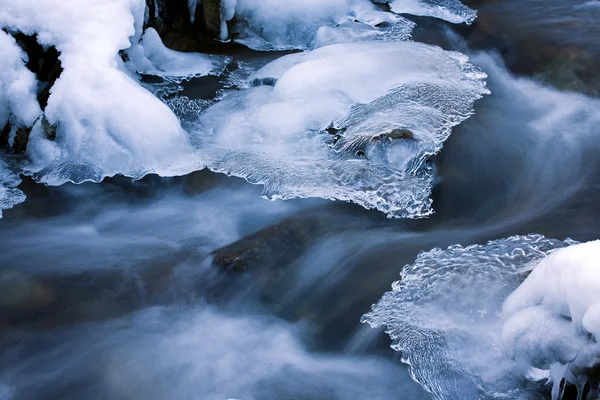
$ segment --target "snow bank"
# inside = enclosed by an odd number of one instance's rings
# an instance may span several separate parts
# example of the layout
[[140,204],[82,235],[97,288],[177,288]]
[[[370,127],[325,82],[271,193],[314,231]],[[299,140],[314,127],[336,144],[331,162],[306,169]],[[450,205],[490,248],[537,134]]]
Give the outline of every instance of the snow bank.
[[580,386],[581,391],[587,377],[600,368],[600,345],[596,342],[600,336],[600,241],[592,241],[556,251],[541,261],[523,283],[506,300],[503,307],[503,313],[506,320],[502,332],[507,346],[525,366],[546,370],[552,370],[554,383],[553,397],[558,398],[560,379],[564,377]]
[[265,185],[265,195],[271,198],[318,197],[354,202],[368,208],[376,208],[392,216],[420,217],[431,212],[429,196],[433,174],[427,163],[428,156],[438,152],[454,126],[471,115],[473,102],[485,94],[485,74],[468,63],[465,56],[426,45],[409,42],[384,43],[372,42],[328,46],[306,53],[285,56],[267,65],[252,77],[256,83],[276,81],[273,86],[261,85],[243,91],[231,92],[201,115],[198,131],[200,149],[210,169],[246,178],[251,182]]
[[[261,50],[308,49],[324,45],[363,39],[405,40],[409,38],[414,24],[401,16],[380,10],[369,0],[237,0],[235,7],[235,14],[231,14],[232,2],[227,9],[231,17],[236,16],[233,28],[235,40],[251,48]],[[437,17],[453,22],[471,22],[475,16],[474,12],[456,0],[397,0],[391,3],[393,12]]]
[[140,86],[135,77],[127,71],[118,51],[128,48],[140,38],[145,6],[142,0],[110,0],[101,2],[86,0],[57,2],[50,0],[31,0],[15,1],[1,0],[0,5],[0,27],[13,31],[20,31],[28,35],[37,34],[38,41],[45,46],[54,45],[60,53],[61,64],[64,70],[54,85],[45,112],[48,122],[57,127],[56,140],[47,137],[39,120],[33,133],[34,139],[28,144],[27,153],[32,162],[28,173],[35,172],[41,181],[55,185],[70,181],[99,181],[105,176],[120,173],[137,178],[152,171],[166,176],[190,170],[191,147],[186,134],[169,108]]
[[[530,370],[524,371],[504,346],[505,342],[500,333],[503,327],[502,308],[503,301],[522,282],[527,272],[550,252],[574,244],[569,240],[564,242],[537,235],[527,235],[491,241],[484,245],[452,246],[444,250],[436,249],[420,254],[414,263],[403,267],[401,277],[362,320],[374,327],[384,326],[393,341],[392,348],[402,352],[403,360],[410,365],[413,378],[430,391],[435,399],[454,399],[461,400],[487,398],[525,398],[532,386],[527,386],[528,379],[535,381],[548,377],[541,371]],[[538,324],[542,318],[527,319],[542,335],[536,337],[543,345],[545,337],[560,335],[560,331],[553,330],[559,325]],[[556,255],[571,252],[570,248],[556,251]]]

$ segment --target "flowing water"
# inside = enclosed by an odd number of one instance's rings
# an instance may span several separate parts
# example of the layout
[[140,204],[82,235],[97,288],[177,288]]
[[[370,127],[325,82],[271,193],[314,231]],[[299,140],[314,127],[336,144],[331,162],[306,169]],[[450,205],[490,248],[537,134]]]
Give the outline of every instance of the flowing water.
[[[599,57],[598,2],[525,1],[464,2],[480,11],[476,29],[467,32],[439,21],[414,32],[415,40],[434,43],[469,55],[472,63],[488,74],[487,85],[491,93],[475,103],[473,116],[454,127],[441,152],[431,160],[433,174],[432,215],[424,219],[388,219],[385,214],[345,202],[314,199],[266,200],[262,189],[243,180],[203,170],[182,177],[162,178],[152,174],[136,182],[123,177],[107,178],[101,183],[65,184],[58,187],[43,186],[26,177],[19,187],[28,200],[5,211],[0,225],[0,399],[412,399],[423,399],[432,396],[411,378],[411,374],[438,398],[477,398],[482,383],[473,384],[451,368],[432,371],[419,364],[410,372],[403,356],[389,347],[391,341],[382,328],[372,329],[360,320],[399,277],[404,265],[413,263],[420,252],[459,244],[465,246],[516,235],[539,234],[551,239],[586,241],[600,237],[600,100],[594,97],[598,74],[588,68]],[[206,108],[202,101],[230,84],[199,79],[184,83],[184,104],[171,95],[171,106],[186,118],[180,106]],[[477,362],[490,360],[473,330],[483,325],[462,325],[467,341],[454,338],[456,353],[474,351]],[[494,386],[492,390],[512,398],[540,398],[549,388],[505,388]],[[470,304],[482,293],[473,289],[444,295],[443,301]],[[416,282],[423,295],[434,292],[440,283]],[[436,319],[435,311],[408,310],[405,315]],[[504,371],[484,370],[487,381],[504,378]],[[550,57],[561,66],[552,71],[540,69]],[[446,258],[459,256],[440,252],[440,269]],[[454,393],[438,382],[451,379]],[[244,62],[265,64],[261,57]],[[537,46],[523,38],[535,38]]]

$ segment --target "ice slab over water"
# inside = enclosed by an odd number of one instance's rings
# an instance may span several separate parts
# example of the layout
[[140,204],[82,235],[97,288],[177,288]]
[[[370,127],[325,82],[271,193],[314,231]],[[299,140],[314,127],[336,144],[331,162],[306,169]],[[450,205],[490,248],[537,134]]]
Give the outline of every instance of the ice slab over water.
[[[52,88],[45,115],[49,124],[56,126],[56,138],[50,137],[39,119],[32,132],[26,151],[31,161],[28,173],[35,173],[41,181],[56,185],[69,181],[99,181],[105,176],[120,173],[138,178],[149,172],[171,175],[189,171],[194,159],[188,137],[169,108],[140,85],[136,77],[126,69],[119,53],[140,39],[144,14],[144,3],[136,0],[111,0],[100,2],[89,0],[62,2],[47,0],[30,0],[16,1],[0,0],[0,26],[10,31],[19,31],[29,35],[37,34],[37,40],[44,46],[54,45],[60,53],[63,72]],[[150,58],[160,58],[161,52],[156,50],[159,44],[155,43]]]
[[9,121],[13,128],[31,126],[36,119],[40,116],[41,110],[36,100],[37,81],[34,74],[26,68],[27,55],[21,49],[13,38],[5,32],[0,30],[0,130],[4,128]]
[[[355,41],[357,37],[373,39],[382,38],[389,40],[404,40],[409,39],[414,23],[398,15],[380,10],[369,0],[237,0],[235,7],[235,21],[233,29],[235,40],[251,48],[261,50],[310,49],[325,44],[331,44],[343,41]],[[475,16],[474,12],[456,0],[397,0],[391,3],[392,12],[429,16],[445,19],[451,22],[471,22]]]
[[505,322],[503,328],[503,337],[508,348],[512,349],[515,357],[527,365],[539,369],[552,371],[554,380],[553,399],[560,398],[559,384],[562,377],[578,385],[581,394],[587,378],[596,374],[600,367],[600,345],[596,342],[600,336],[600,241],[597,240],[562,249],[553,253],[541,261],[523,283],[504,302],[503,311]]
[[20,178],[4,164],[3,160],[0,157],[0,219],[2,216],[2,210],[10,208],[17,204],[21,203],[26,200],[23,192],[16,188],[21,182]]
[[243,91],[233,92],[201,114],[196,143],[211,170],[246,178],[250,182],[265,185],[265,195],[272,198],[317,197],[354,202],[368,208],[375,208],[395,217],[419,217],[431,213],[429,196],[433,173],[427,162],[429,156],[438,152],[453,127],[471,115],[473,102],[488,92],[485,86],[485,74],[467,62],[467,58],[459,53],[447,52],[436,47],[409,42],[369,42],[327,46],[311,52],[285,56],[267,65],[252,77],[257,86]]
[[[457,0],[393,0],[388,2],[391,10],[396,13],[408,14],[433,17],[445,20],[454,23],[472,23],[476,16],[476,12],[463,4]],[[376,2],[385,2],[387,1],[373,0]]]
[[130,60],[127,64],[130,69],[135,72],[179,80],[209,75],[217,75],[222,73],[230,59],[229,57],[208,55],[197,53],[185,53],[174,51],[165,47],[161,39],[155,29],[149,27],[144,33],[139,43],[131,47],[128,51]]
[[[374,327],[384,326],[393,341],[392,347],[401,352],[405,362],[410,364],[413,377],[438,399],[521,398],[526,388],[527,378],[535,381],[535,374],[524,375],[536,371],[523,368],[506,347],[501,333],[503,325],[502,302],[525,278],[527,272],[552,251],[576,243],[570,240],[560,241],[537,235],[511,237],[478,245],[464,247],[456,245],[444,250],[436,249],[420,254],[414,264],[405,266],[401,273],[401,277],[362,320]],[[538,329],[549,328],[541,324]]]

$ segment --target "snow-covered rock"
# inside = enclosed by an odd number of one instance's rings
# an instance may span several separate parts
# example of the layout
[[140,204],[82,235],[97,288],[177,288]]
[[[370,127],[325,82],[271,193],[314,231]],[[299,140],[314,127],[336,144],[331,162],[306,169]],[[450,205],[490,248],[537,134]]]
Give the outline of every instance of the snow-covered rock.
[[503,313],[505,320],[502,332],[506,345],[513,353],[515,357],[527,367],[551,371],[554,383],[553,397],[558,399],[560,379],[565,378],[577,384],[581,392],[589,375],[596,375],[600,369],[600,346],[597,341],[600,337],[600,239],[558,250],[539,262],[527,278],[504,302]]
[[[142,0],[111,0],[100,2],[89,0],[57,2],[49,0],[26,0],[20,1],[0,0],[0,26],[8,31],[34,35],[43,46],[56,46],[64,70],[52,88],[45,114],[48,123],[56,127],[56,138],[46,136],[39,120],[31,133],[26,152],[31,162],[27,170],[43,182],[57,185],[65,182],[100,181],[103,177],[119,173],[134,177],[140,177],[151,172],[167,175],[185,173],[197,167],[187,135],[170,109],[158,99],[139,85],[138,78],[126,68],[119,52],[137,44],[142,34],[145,4]],[[204,74],[223,67],[211,65],[211,58],[197,55],[180,55],[165,49],[156,34],[150,30],[139,46],[133,49],[134,61],[140,62],[132,67],[141,72],[163,74]],[[31,88],[32,75],[13,66],[8,70],[23,74],[21,86],[29,97],[27,119],[29,125],[39,111],[31,104],[32,92]],[[2,33],[3,42],[11,41]]]

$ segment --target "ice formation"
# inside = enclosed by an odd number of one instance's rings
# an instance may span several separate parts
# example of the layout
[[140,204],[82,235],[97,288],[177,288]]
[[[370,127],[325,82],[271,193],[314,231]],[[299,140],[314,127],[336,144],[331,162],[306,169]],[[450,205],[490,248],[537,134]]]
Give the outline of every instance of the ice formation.
[[552,395],[554,399],[561,398],[559,383],[562,377],[576,384],[581,395],[587,379],[593,378],[592,391],[597,389],[600,366],[600,346],[597,341],[600,336],[600,241],[597,240],[558,250],[542,260],[527,278],[504,302],[503,311],[505,321],[502,332],[506,347],[512,350],[515,358],[522,363],[523,367],[551,371],[554,384]]
[[10,208],[17,204],[21,203],[25,200],[25,196],[22,191],[16,188],[21,181],[17,174],[12,171],[3,161],[0,157],[0,219],[2,216],[2,210]]
[[5,32],[0,30],[0,81],[0,130],[10,121],[13,131],[11,137],[18,127],[24,127],[31,126],[34,122],[41,114],[41,109],[36,99],[37,81],[35,75],[25,67],[27,56],[21,49],[13,38]]
[[179,80],[209,75],[217,75],[222,73],[230,58],[222,56],[211,56],[199,53],[184,53],[171,50],[164,46],[161,39],[155,29],[149,27],[143,34],[139,43],[128,49],[128,55],[130,60],[126,65],[134,72]]
[[[223,68],[223,61],[199,55],[181,55],[164,48],[154,32],[149,30],[139,46],[145,9],[144,1],[137,0],[111,0],[100,3],[90,0],[57,3],[50,0],[35,1],[31,0],[17,1],[0,0],[0,26],[10,32],[22,32],[28,35],[37,35],[38,42],[44,46],[54,45],[59,52],[63,72],[52,88],[45,114],[47,125],[38,119],[31,133],[27,148],[27,154],[31,162],[27,170],[43,182],[56,185],[66,182],[100,181],[103,177],[119,173],[137,178],[151,172],[166,175],[184,173],[198,168],[188,137],[169,108],[149,92],[140,86],[136,76],[127,70],[118,51],[130,49],[134,43],[130,68],[148,73],[199,75]],[[55,138],[49,136],[45,128],[48,124],[57,128]],[[6,47],[7,35],[2,33],[2,46]],[[27,115],[31,121],[33,111]],[[22,89],[27,89],[23,80]]]
[[[394,13],[434,17],[454,23],[472,23],[476,16],[476,12],[463,4],[457,0],[393,0],[388,2],[391,9]],[[377,2],[385,3],[385,0],[373,0]]]
[[[236,21],[233,26],[235,40],[249,47],[260,50],[306,49],[344,41],[354,41],[358,38],[367,39],[379,38],[401,40],[408,39],[414,24],[405,18],[379,9],[371,0],[290,0],[286,1],[274,0],[237,0],[237,3],[228,1],[227,12]],[[476,13],[456,0],[395,0],[390,5],[393,12],[404,13],[442,18],[455,23],[464,22],[471,23]]]
[[465,56],[431,46],[409,42],[371,42],[331,45],[306,53],[288,55],[268,64],[251,78],[256,86],[244,91],[231,92],[202,114],[197,132],[200,151],[212,170],[242,177],[265,186],[265,194],[272,198],[319,197],[354,202],[368,208],[375,208],[393,216],[420,217],[431,212],[429,195],[433,173],[427,162],[429,156],[438,152],[453,127],[471,115],[473,102],[485,94],[485,74],[470,64]]
[[[373,326],[384,326],[393,341],[392,348],[402,352],[403,360],[410,365],[412,376],[438,399],[522,398],[530,385],[535,385],[537,381],[549,376],[536,370],[523,371],[500,333],[504,324],[502,305],[507,296],[522,282],[528,271],[553,250],[572,245],[573,241],[558,241],[537,235],[511,237],[489,242],[484,245],[452,246],[445,250],[437,249],[421,253],[413,264],[405,266],[401,273],[401,277],[362,320]],[[546,335],[552,332],[547,325],[534,325]],[[519,303],[521,289],[509,304]],[[571,248],[555,251],[557,255],[571,252]],[[541,322],[538,318],[527,321]],[[523,336],[522,344],[528,344]],[[543,337],[538,337],[541,345]]]

